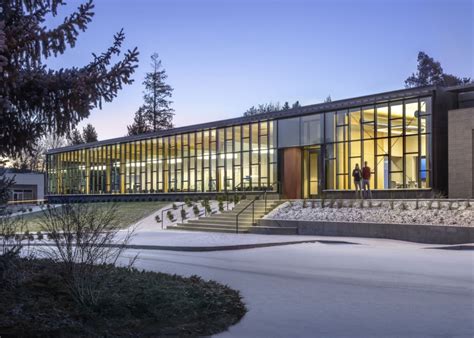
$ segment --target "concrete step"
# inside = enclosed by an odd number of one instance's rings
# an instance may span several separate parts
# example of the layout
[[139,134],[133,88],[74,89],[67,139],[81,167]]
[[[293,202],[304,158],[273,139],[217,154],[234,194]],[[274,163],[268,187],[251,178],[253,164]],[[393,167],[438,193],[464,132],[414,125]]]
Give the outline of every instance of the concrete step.
[[[218,228],[220,229],[203,227],[185,226],[171,226],[166,228],[168,229],[166,230],[173,230],[177,231],[181,230],[186,231],[190,231],[211,232],[232,233],[236,232],[235,227],[234,229]],[[247,233],[248,231],[249,230],[245,229],[240,230],[239,228],[239,233]]]
[[[225,219],[236,219],[237,215],[237,214],[216,214],[209,217],[200,217],[200,219],[206,218]],[[246,212],[239,214],[238,215],[239,220],[242,219],[252,219],[252,213],[244,213]],[[255,219],[257,219],[262,217],[266,214],[262,212],[255,212],[253,215]]]
[[[205,223],[198,223],[200,224],[194,223],[178,223],[177,226],[186,227],[203,228],[224,229],[231,229],[235,230],[236,226],[234,225],[229,224],[225,225],[221,224]],[[252,225],[243,225],[241,226],[239,222],[239,230],[242,229],[248,230],[251,226]]]
[[[220,219],[208,218],[204,218],[202,219],[189,221],[188,223],[199,224],[214,224],[231,225],[235,225],[236,223],[235,219]],[[239,224],[252,224],[252,220],[251,219],[245,220],[243,220],[239,219]]]
[[[239,232],[250,232],[256,226],[253,226],[252,221],[258,222],[265,214],[273,209],[283,202],[282,200],[267,200],[266,209],[264,200],[258,200],[254,202],[254,206],[247,206],[253,202],[250,199],[241,201],[233,210],[225,211],[218,214],[214,214],[196,219],[189,220],[188,223],[180,223],[175,226],[171,226],[166,229],[173,230],[198,231],[211,232],[236,233],[236,216],[239,215],[238,219],[239,223]],[[279,233],[284,234],[294,234],[295,232],[290,229],[280,228],[280,230],[272,230],[275,234]],[[263,229],[256,229],[254,233],[267,233],[269,227],[260,227]]]
[[297,227],[279,227],[257,226],[252,226],[249,230],[250,233],[258,234],[279,235],[296,235],[297,233]]
[[[235,210],[243,209],[244,208],[252,202],[250,201],[244,201],[246,202],[242,202],[235,206],[234,209]],[[264,207],[266,202],[258,200],[254,203],[255,205],[255,207]],[[267,199],[267,207],[269,207],[273,205],[277,205],[280,204],[280,201],[268,201]]]

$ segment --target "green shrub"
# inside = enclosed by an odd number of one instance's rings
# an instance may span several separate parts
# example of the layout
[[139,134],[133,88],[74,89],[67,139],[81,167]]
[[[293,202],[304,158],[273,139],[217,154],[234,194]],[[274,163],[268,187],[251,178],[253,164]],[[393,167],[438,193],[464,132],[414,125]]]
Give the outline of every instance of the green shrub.
[[218,205],[220,213],[221,212],[225,211],[224,210],[224,204],[222,200],[219,200]]
[[181,217],[184,221],[187,217],[187,214],[184,208],[182,210],[181,208],[180,214],[181,212]]
[[178,208],[176,204],[174,202],[172,205],[173,210],[177,210]]
[[200,211],[197,205],[193,205],[193,212],[195,216],[198,216],[200,212]]
[[208,204],[206,204],[205,209],[208,214],[210,214],[212,211],[211,206]]
[[37,240],[42,241],[44,237],[43,236],[42,232],[41,231],[37,231],[36,236],[37,234]]
[[161,220],[160,215],[156,215],[155,217],[155,221],[158,223],[161,223]]
[[173,222],[174,222],[174,216],[172,212],[170,211],[172,210],[168,210],[167,212],[167,216],[170,221]]

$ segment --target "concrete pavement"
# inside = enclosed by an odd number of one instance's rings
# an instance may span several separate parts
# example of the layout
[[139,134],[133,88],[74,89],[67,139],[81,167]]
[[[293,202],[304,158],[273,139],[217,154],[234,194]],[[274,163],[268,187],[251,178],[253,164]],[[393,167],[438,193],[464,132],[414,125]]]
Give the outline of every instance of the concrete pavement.
[[[311,337],[318,336],[357,337],[444,336],[472,337],[474,333],[474,251],[438,250],[426,249],[426,245],[386,240],[361,239],[362,245],[329,244],[313,243],[223,252],[175,252],[142,250],[136,267],[188,276],[194,274],[226,284],[241,291],[249,310],[242,321],[219,335],[223,337]],[[137,251],[131,250],[125,254],[132,257]]]

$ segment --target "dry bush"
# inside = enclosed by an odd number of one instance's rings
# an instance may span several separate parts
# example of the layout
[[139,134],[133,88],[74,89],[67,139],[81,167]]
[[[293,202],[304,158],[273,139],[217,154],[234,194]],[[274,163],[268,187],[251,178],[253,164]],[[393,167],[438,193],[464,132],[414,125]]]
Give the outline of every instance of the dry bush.
[[19,256],[23,248],[22,240],[24,240],[23,231],[27,225],[22,216],[11,216],[9,212],[5,209],[0,214],[0,243],[1,247],[0,254],[0,284],[5,286],[15,284],[18,276],[15,261]]
[[43,231],[48,233],[49,242],[54,244],[41,251],[45,256],[60,264],[63,268],[64,281],[73,298],[81,305],[90,306],[98,305],[101,295],[101,285],[107,281],[107,276],[114,268],[119,257],[126,248],[134,233],[134,228],[120,232],[120,223],[116,216],[117,206],[113,204],[109,206],[89,204],[73,204],[65,203],[61,207],[53,208],[49,207],[44,210],[44,215],[40,222]]

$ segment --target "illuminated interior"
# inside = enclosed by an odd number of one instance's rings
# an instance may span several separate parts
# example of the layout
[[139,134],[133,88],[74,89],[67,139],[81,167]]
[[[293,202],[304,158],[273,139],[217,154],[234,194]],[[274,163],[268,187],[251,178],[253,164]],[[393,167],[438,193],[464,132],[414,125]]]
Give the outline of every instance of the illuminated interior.
[[303,196],[318,196],[322,190],[347,190],[354,189],[351,173],[357,163],[361,168],[366,160],[372,174],[370,183],[372,189],[410,189],[431,188],[431,97],[426,97],[367,105],[353,108],[273,120],[266,120],[158,137],[143,135],[143,140],[122,140],[98,146],[86,145],[82,149],[58,151],[48,154],[48,194],[118,194],[186,192],[219,192],[229,190],[251,190],[276,189],[278,180],[284,181],[286,177],[278,177],[278,149],[297,147],[303,149],[302,163],[303,179],[302,186]]
[[273,184],[276,180],[276,169],[277,154],[273,121],[261,121],[256,123],[246,124],[223,128],[210,129],[182,134],[111,144],[48,155],[48,188],[50,194],[109,194],[225,191],[237,189],[258,190],[265,188],[273,188]]

